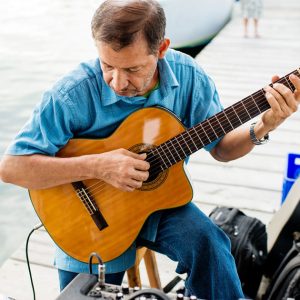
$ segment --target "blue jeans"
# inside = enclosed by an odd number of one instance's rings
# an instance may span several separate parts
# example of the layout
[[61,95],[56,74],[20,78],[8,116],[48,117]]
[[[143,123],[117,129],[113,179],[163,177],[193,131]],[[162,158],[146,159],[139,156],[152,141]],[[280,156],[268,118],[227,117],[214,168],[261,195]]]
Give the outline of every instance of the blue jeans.
[[[236,300],[244,297],[234,261],[230,251],[230,241],[224,232],[220,229],[203,213],[192,202],[184,206],[173,209],[165,210],[162,215],[159,225],[156,240],[152,242],[138,238],[137,241],[137,246],[144,246],[155,251],[166,255],[172,260],[178,262],[176,272],[180,274],[187,273],[187,277],[185,285],[189,293],[200,298],[212,300]],[[121,284],[115,282],[109,283]]]

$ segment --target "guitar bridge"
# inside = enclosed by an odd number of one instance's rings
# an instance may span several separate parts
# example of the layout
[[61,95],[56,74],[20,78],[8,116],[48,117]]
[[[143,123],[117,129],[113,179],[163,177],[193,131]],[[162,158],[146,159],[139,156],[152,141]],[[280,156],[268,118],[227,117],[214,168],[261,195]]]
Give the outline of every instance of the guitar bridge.
[[83,182],[79,181],[77,182],[73,182],[72,185],[75,190],[78,197],[87,210],[96,225],[99,229],[100,231],[108,227],[108,225],[105,219],[88,189],[84,184]]

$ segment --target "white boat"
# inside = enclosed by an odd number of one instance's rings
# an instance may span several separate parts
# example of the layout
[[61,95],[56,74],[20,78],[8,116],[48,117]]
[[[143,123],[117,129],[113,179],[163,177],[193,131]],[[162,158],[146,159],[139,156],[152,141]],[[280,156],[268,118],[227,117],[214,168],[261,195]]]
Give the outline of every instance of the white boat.
[[173,48],[192,47],[204,44],[210,40],[223,28],[230,18],[233,10],[234,0],[159,0],[159,2],[165,10],[167,21],[166,36],[171,39],[171,45]]

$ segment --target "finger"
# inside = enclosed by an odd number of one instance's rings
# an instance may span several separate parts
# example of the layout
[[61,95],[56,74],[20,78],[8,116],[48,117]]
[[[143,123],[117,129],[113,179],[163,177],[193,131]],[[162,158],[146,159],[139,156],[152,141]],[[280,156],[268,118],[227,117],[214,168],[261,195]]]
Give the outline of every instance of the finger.
[[142,187],[143,182],[141,181],[133,180],[133,179],[129,182],[128,186],[135,189],[138,189]]
[[[288,90],[290,90],[289,89],[282,85],[276,84],[274,84],[274,88],[272,88],[269,86],[268,85],[265,89],[270,95],[269,94],[267,100],[272,100],[272,95],[275,99],[274,98],[275,102],[273,101],[269,102],[269,103],[273,110],[276,109],[274,110],[278,111],[278,106],[281,111],[285,113],[289,113],[290,110],[284,98],[279,91],[283,92],[281,93],[285,93],[284,87],[285,88]],[[277,102],[277,105],[274,103]],[[276,90],[275,88],[276,86]]]
[[265,96],[267,100],[270,105],[270,106],[274,113],[279,114],[283,113],[282,112],[282,111],[279,104],[276,100],[274,96],[269,92],[266,92]]
[[131,178],[138,181],[142,181],[142,182],[147,180],[149,176],[149,172],[143,171],[136,171],[132,174]]
[[147,161],[141,160],[136,160],[133,162],[133,166],[135,170],[145,171],[149,170],[150,166],[150,165]]
[[139,157],[141,160],[145,160],[147,156],[147,154],[146,153],[143,153],[139,154]]
[[295,88],[295,91],[294,91],[296,99],[299,103],[300,99],[300,78],[297,76],[293,74],[292,73],[289,77],[290,81],[291,81]]
[[283,99],[287,105],[287,112],[291,113],[296,111],[297,109],[297,103],[294,95],[290,88],[282,84],[278,84],[276,82],[273,86],[274,89],[279,92]]
[[272,76],[272,83],[273,83],[279,80],[281,78],[277,75],[273,75],[275,76]]
[[130,192],[132,192],[136,189],[130,186],[126,185],[121,188],[123,191]]
[[127,155],[133,158],[140,160],[145,160],[147,156],[147,154],[145,153],[139,154],[132,152],[128,150],[125,150],[126,155]]
[[125,179],[127,180],[122,181],[122,183],[120,183],[118,188],[123,191],[132,192],[135,188],[132,183],[132,180],[129,178]]
[[289,77],[290,81],[293,83],[296,88],[300,88],[300,78],[294,74],[291,74]]

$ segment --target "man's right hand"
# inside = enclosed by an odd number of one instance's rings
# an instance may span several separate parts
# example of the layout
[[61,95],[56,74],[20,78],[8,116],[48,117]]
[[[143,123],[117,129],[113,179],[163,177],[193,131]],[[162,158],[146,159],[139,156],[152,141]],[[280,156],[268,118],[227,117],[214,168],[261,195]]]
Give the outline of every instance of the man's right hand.
[[94,178],[100,179],[113,186],[121,190],[126,191],[133,191],[136,189],[141,187],[143,182],[147,180],[149,176],[149,171],[150,165],[146,160],[146,154],[137,154],[132,152],[125,149],[118,149],[112,151],[106,152],[99,155],[95,155],[93,162]]

